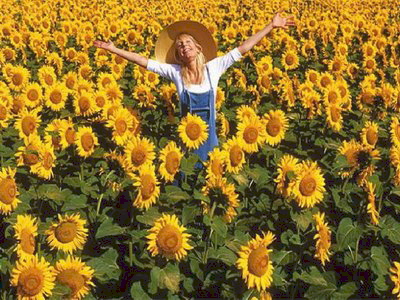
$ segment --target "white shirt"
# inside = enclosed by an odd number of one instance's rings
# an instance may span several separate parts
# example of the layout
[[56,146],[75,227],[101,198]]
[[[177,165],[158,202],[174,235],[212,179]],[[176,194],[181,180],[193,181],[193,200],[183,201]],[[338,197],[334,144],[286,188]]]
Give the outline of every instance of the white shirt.
[[[209,71],[212,86],[214,93],[214,102],[216,99],[216,92],[220,76],[235,62],[239,60],[242,56],[238,48],[235,48],[223,56],[217,57],[206,63]],[[147,69],[156,73],[163,77],[167,78],[171,80],[175,83],[179,97],[183,91],[183,83],[182,78],[180,73],[181,65],[177,64],[173,64],[161,63],[151,59],[148,59]],[[200,84],[192,84],[186,88],[189,92],[200,93],[206,92],[210,90],[210,86],[207,71],[205,67],[204,72],[204,81]]]

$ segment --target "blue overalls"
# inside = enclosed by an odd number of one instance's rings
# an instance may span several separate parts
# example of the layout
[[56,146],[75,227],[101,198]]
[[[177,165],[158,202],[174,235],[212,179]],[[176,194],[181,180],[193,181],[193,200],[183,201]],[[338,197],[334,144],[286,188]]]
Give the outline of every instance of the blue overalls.
[[[211,87],[209,91],[202,93],[196,93],[190,92],[186,89],[182,80],[183,91],[180,98],[181,117],[186,116],[188,112],[200,116],[208,125],[208,137],[206,141],[197,149],[193,150],[194,153],[198,155],[202,161],[206,161],[208,157],[208,153],[213,150],[214,147],[218,145],[218,139],[216,131],[216,119],[215,112],[214,93],[212,87],[209,71],[206,65],[207,75],[208,79]],[[202,164],[196,165],[198,166]]]

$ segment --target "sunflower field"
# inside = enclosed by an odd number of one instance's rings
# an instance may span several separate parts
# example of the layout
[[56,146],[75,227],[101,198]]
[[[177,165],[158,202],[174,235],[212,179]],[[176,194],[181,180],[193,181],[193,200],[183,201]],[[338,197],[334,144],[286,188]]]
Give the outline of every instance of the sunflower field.
[[[222,1],[188,0],[145,1],[109,0],[1,0],[0,9],[0,299],[190,299],[209,298],[232,299],[299,299],[400,298],[400,36],[400,2],[396,0],[273,0],[269,1],[231,0]],[[154,46],[161,29],[176,21],[189,19],[200,22],[208,28],[218,45],[218,55],[224,55],[267,25],[280,9],[284,16],[294,15],[296,26],[288,29],[274,29],[222,75],[217,92],[217,118],[219,145],[203,164],[193,152],[182,149],[198,147],[207,136],[207,128],[194,116],[179,118],[179,105],[174,84],[93,44],[95,40],[111,40],[119,48],[154,59]]]

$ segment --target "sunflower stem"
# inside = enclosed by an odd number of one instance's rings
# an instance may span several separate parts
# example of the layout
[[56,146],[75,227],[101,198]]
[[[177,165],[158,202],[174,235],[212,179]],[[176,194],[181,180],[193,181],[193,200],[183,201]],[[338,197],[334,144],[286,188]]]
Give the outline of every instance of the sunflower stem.
[[100,211],[101,204],[104,194],[105,193],[102,193],[99,198],[96,211],[96,216],[98,216]]
[[133,263],[133,246],[132,241],[129,241],[129,266],[132,267]]

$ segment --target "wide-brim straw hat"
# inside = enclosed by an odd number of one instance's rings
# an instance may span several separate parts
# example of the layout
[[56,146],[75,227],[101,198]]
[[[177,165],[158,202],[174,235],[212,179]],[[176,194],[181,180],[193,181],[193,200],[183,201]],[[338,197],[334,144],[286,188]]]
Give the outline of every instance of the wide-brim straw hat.
[[174,23],[165,28],[160,32],[159,36],[155,45],[155,56],[157,61],[164,63],[179,64],[176,60],[174,55],[175,49],[175,40],[178,35],[182,33],[187,33],[193,36],[197,42],[201,45],[203,54],[204,54],[206,61],[210,61],[217,56],[217,47],[212,35],[208,29],[199,22],[186,20],[184,21],[178,21]]

